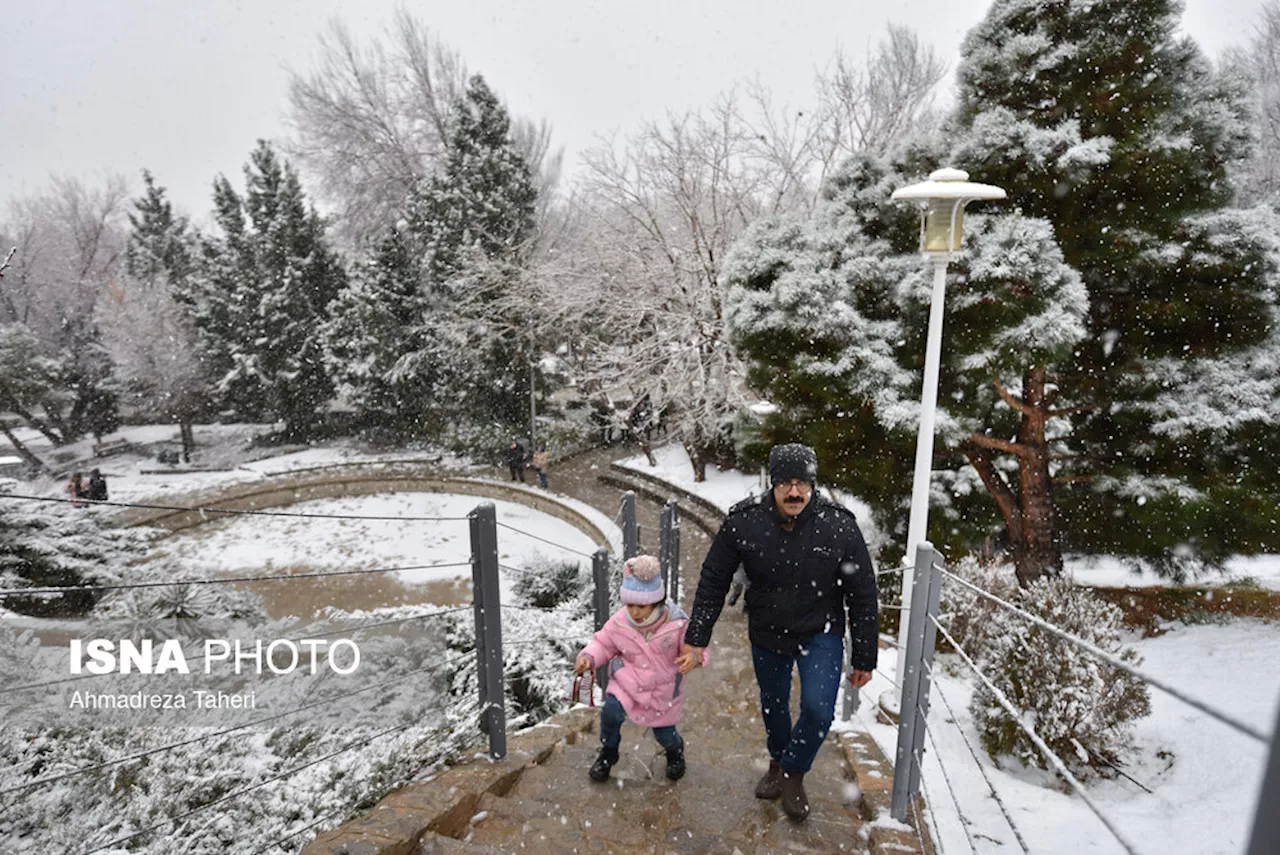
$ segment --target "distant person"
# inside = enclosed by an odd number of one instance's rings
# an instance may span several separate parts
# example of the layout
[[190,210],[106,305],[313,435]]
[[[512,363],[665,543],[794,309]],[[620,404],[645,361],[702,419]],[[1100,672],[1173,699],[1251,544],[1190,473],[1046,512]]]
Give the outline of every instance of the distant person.
[[513,439],[505,452],[505,458],[510,472],[511,480],[524,483],[524,469],[526,461],[526,451],[519,441]]
[[531,463],[533,468],[537,473],[540,487],[544,489],[548,489],[548,480],[547,471],[549,464],[550,456],[545,443],[539,445],[537,452],[533,455]]
[[[745,603],[754,669],[758,686],[771,766],[754,791],[758,799],[781,799],[782,809],[792,821],[803,822],[810,810],[803,782],[833,722],[842,669],[846,616],[851,639],[849,680],[854,691],[870,681],[877,659],[877,589],[871,559],[854,515],[816,490],[817,458],[813,449],[799,444],[775,445],[768,458],[772,492],[740,502],[729,511],[704,560],[680,661],[683,668],[700,658],[723,607],[736,569],[742,564],[747,580]],[[793,671],[798,670],[800,683],[800,715],[793,727],[789,702]]]
[[82,473],[78,471],[74,472],[69,482],[65,485],[64,490],[72,500],[72,506],[80,508],[87,507],[87,504],[81,500],[89,498],[88,488],[83,479]]
[[688,618],[678,604],[667,602],[658,558],[641,554],[624,562],[621,589],[622,608],[614,614],[575,660],[576,676],[619,659],[617,667],[611,666],[605,701],[600,713],[601,750],[588,772],[591,780],[604,783],[619,758],[622,723],[629,718],[636,724],[653,729],[654,738],[666,751],[666,777],[674,782],[685,774],[684,743],[676,728],[683,711],[682,676],[705,662],[705,656],[680,667],[676,662]]
[[101,474],[99,469],[96,468],[91,471],[88,486],[88,498],[93,501],[108,501],[108,490],[105,477]]

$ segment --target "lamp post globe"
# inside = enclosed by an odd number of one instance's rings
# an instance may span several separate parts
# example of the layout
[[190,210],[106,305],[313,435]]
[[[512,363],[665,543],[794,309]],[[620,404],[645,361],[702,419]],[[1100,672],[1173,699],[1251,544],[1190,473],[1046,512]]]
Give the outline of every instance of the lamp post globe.
[[892,200],[918,203],[921,209],[920,250],[932,265],[934,271],[921,398],[921,412],[918,432],[907,540],[907,558],[902,573],[902,607],[899,634],[898,677],[900,684],[905,664],[905,653],[910,612],[914,564],[917,547],[926,537],[939,368],[947,264],[962,247],[964,207],[970,202],[1006,199],[1006,191],[992,185],[968,182],[968,173],[955,168],[942,168],[931,173],[927,181],[901,188],[892,194]]

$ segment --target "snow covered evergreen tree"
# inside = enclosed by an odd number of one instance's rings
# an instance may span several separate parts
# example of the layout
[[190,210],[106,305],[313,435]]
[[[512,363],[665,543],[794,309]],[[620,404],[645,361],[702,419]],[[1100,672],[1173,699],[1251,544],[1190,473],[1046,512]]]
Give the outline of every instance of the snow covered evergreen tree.
[[[0,509],[0,589],[78,585],[94,582],[108,583],[118,581],[125,562],[140,556],[149,533],[143,530],[124,530],[108,528],[94,509],[77,508],[67,505],[5,499]],[[87,612],[97,602],[98,592],[86,591],[49,595],[9,595],[0,601],[4,609],[30,615],[78,615]]]
[[[857,157],[828,183],[829,206],[806,223],[765,225],[734,251],[731,323],[758,387],[784,408],[765,428],[769,438],[804,437],[825,448],[837,466],[824,470],[876,502],[890,529],[902,533],[929,295],[925,267],[915,255],[916,212],[888,202],[890,192],[950,162],[1010,191],[1012,212],[970,218],[965,254],[951,266],[937,427],[944,453],[935,458],[932,541],[956,547],[974,546],[984,535],[1006,541],[1023,584],[1061,568],[1062,549],[1119,552],[1175,571],[1186,556],[1212,561],[1229,549],[1250,551],[1263,542],[1269,502],[1256,502],[1245,514],[1238,499],[1262,485],[1261,464],[1275,451],[1247,451],[1239,432],[1221,429],[1231,420],[1261,426],[1247,400],[1259,394],[1275,308],[1276,250],[1266,211],[1220,211],[1230,196],[1224,167],[1245,145],[1237,92],[1201,60],[1192,43],[1174,38],[1175,10],[1167,3],[1067,4],[1001,0],[966,41],[961,112],[947,134],[902,147],[887,163]],[[1205,393],[1211,375],[1228,381],[1208,408],[1192,396]],[[1180,371],[1202,378],[1197,388],[1173,385]],[[1004,525],[992,526],[991,498]]]
[[449,371],[468,344],[461,330],[445,325],[429,326],[430,322],[447,316],[445,307],[431,307],[432,296],[424,289],[420,262],[404,232],[397,228],[383,238],[373,255],[354,269],[349,284],[330,307],[332,318],[324,329],[326,363],[340,394],[363,414],[367,422],[395,430],[409,436],[428,436],[441,426],[442,402],[451,400],[451,385],[459,381]]
[[[466,336],[468,347],[448,351],[449,370],[462,381],[450,390],[451,407],[476,421],[515,427],[523,424],[528,411],[528,375],[532,351],[526,317],[513,316],[507,296],[528,255],[534,235],[537,192],[529,166],[511,139],[509,114],[479,75],[473,75],[455,113],[455,124],[447,142],[443,170],[416,186],[408,201],[408,224],[420,254],[424,283],[423,312],[414,335],[421,347],[439,329]],[[406,351],[404,359],[421,367],[440,354],[426,351]]]
[[144,171],[145,194],[134,201],[134,211],[128,215],[132,229],[126,249],[125,272],[103,298],[99,308],[106,344],[115,366],[115,373],[134,409],[146,418],[178,422],[186,453],[194,447],[192,423],[207,399],[205,371],[195,350],[195,332],[188,316],[196,254],[196,239],[184,218],[175,215],[162,187],[158,186],[149,172]]
[[1176,574],[1187,557],[1215,560],[1231,549],[1255,550],[1273,529],[1274,510],[1249,511],[1241,490],[1242,438],[1222,424],[1240,413],[1240,400],[1223,400],[1225,410],[1177,431],[1162,429],[1156,411],[1204,412],[1191,387],[1171,386],[1172,373],[1218,362],[1262,343],[1275,322],[1277,248],[1267,212],[1221,212],[1232,196],[1227,167],[1249,153],[1250,133],[1239,77],[1215,72],[1191,40],[1175,34],[1182,6],[1170,0],[1104,1],[1085,4],[999,0],[966,39],[961,69],[959,128],[965,135],[952,159],[1008,191],[1013,205],[1051,222],[1064,258],[1088,288],[1087,333],[1070,365],[1050,379],[1071,420],[1058,449],[1063,458],[1054,494],[1066,548],[1110,551],[1145,557]]
[[320,330],[328,317],[328,307],[345,283],[345,272],[326,241],[324,221],[307,202],[296,172],[264,142],[259,142],[245,168],[246,192],[241,197],[223,176],[215,180],[215,219],[222,234],[203,241],[203,260],[189,297],[201,348],[224,401],[244,417],[283,420],[283,438],[300,439],[310,436],[319,422],[319,409],[331,399],[332,386],[324,367]]

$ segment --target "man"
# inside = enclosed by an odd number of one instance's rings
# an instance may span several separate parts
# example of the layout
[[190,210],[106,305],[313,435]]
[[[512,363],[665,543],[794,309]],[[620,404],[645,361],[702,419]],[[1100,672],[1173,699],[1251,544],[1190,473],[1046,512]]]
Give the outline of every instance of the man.
[[512,482],[518,481],[524,484],[524,471],[526,460],[525,450],[518,440],[512,439],[506,451],[505,456]]
[[[784,812],[795,822],[803,821],[810,811],[803,781],[831,726],[841,674],[847,610],[852,642],[850,682],[855,690],[869,682],[877,660],[878,603],[874,572],[865,542],[853,514],[816,490],[817,462],[815,451],[802,444],[775,445],[768,459],[772,492],[740,502],[731,509],[705,557],[680,660],[701,661],[737,566],[743,564],[749,582],[745,595],[752,652],[771,764],[754,791],[759,799],[781,799]],[[792,726],[789,701],[792,669],[799,668],[801,689],[800,716]]]
[[88,484],[88,499],[95,501],[108,501],[108,490],[105,478],[101,473],[99,469],[95,468],[91,472],[90,478]]

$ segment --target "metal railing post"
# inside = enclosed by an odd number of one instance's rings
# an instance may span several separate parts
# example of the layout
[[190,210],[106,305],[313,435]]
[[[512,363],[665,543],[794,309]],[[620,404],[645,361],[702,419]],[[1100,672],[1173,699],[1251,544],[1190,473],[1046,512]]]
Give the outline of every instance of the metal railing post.
[[[845,656],[842,671],[841,689],[843,693],[843,699],[841,715],[842,721],[848,722],[859,708],[860,702],[860,690],[854,687],[848,680],[851,671],[847,655]],[[847,650],[852,650],[851,632],[846,629],[845,638],[845,645]]]
[[1280,803],[1280,717],[1279,715],[1273,732],[1268,764],[1257,804],[1253,829],[1246,855],[1269,855],[1280,851],[1280,811],[1276,810],[1276,805]]
[[623,494],[622,505],[623,559],[625,560],[633,557],[638,554],[639,535],[636,514],[636,497],[634,491],[628,491]]
[[489,753],[492,760],[501,760],[506,754],[505,707],[501,617],[495,505],[483,502],[469,514],[471,534],[474,608],[477,643],[477,675],[481,708],[480,727],[489,737]]
[[[602,548],[593,553],[593,576],[594,586],[593,597],[595,630],[598,631],[603,628],[610,616],[609,565],[608,552]],[[603,692],[607,688],[608,676],[608,663],[597,663],[596,674],[596,683]]]
[[929,548],[930,561],[926,578],[929,595],[927,600],[923,643],[921,653],[922,665],[919,676],[919,688],[916,706],[917,714],[913,735],[912,758],[909,797],[913,798],[920,791],[921,766],[924,749],[925,730],[930,703],[933,664],[937,633],[935,621],[940,611],[941,571],[944,567],[942,555],[935,549]]
[[922,542],[917,546],[912,589],[912,599],[906,636],[906,645],[903,670],[898,676],[902,689],[898,739],[895,759],[891,809],[892,818],[906,823],[911,795],[910,788],[914,758],[915,732],[918,718],[915,713],[919,696],[922,655],[927,621],[928,583],[933,561],[933,548],[928,542]]
[[666,503],[661,513],[659,560],[667,586],[667,597],[673,603],[679,603],[679,564],[680,546],[679,513],[676,501],[672,499]]

